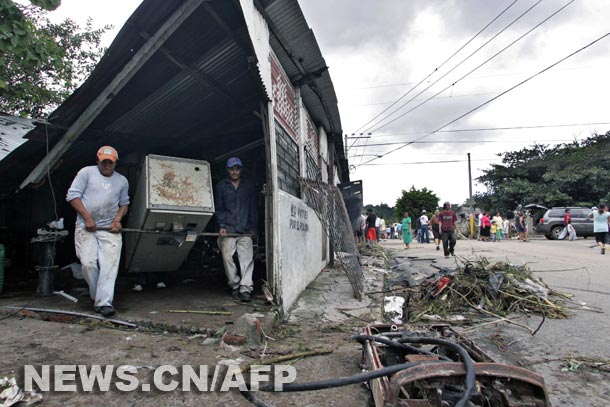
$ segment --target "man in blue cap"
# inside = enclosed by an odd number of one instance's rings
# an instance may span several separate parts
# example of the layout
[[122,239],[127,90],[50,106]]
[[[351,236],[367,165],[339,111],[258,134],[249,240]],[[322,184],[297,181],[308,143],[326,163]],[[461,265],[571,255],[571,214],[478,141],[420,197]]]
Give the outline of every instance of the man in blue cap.
[[[238,297],[243,301],[251,301],[253,288],[253,243],[251,235],[257,234],[257,212],[256,193],[253,183],[241,177],[243,165],[241,160],[236,157],[228,158],[226,166],[228,177],[217,184],[215,191],[215,211],[217,224],[219,231],[218,243],[222,253],[225,271],[233,296]],[[237,252],[240,268],[240,275],[238,275],[237,267],[233,259],[234,252]],[[244,234],[246,236],[230,237],[226,234]]]

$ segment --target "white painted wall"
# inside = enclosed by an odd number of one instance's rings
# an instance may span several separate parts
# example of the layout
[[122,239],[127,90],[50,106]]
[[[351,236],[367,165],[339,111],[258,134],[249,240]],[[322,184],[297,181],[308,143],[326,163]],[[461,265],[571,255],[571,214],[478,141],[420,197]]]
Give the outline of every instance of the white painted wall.
[[280,247],[279,254],[279,259],[281,271],[281,289],[283,298],[283,308],[287,311],[294,303],[300,294],[315,278],[324,266],[322,262],[322,226],[314,211],[301,200],[283,191],[279,191],[279,223],[278,227],[280,236],[279,243]]
[[329,179],[329,175],[327,166],[328,166],[329,161],[328,142],[328,138],[323,127],[319,127],[318,131],[319,133],[319,141],[320,155],[322,163],[321,162],[322,181],[328,183]]
[[[272,76],[270,58],[274,54],[269,43],[269,28],[263,17],[256,9],[252,0],[239,0],[241,5],[250,37],[254,45],[260,74],[269,99],[268,103],[270,138],[271,169],[270,174],[272,199],[273,249],[273,261],[272,270],[273,278],[272,289],[275,296],[281,298],[283,311],[288,311],[302,292],[315,278],[327,262],[323,262],[322,225],[313,210],[300,199],[280,190],[277,186],[277,167],[276,144],[273,102]],[[298,142],[301,154],[301,174],[305,174],[305,158],[303,150],[306,128],[303,122],[306,114],[299,90],[295,88],[298,117]],[[320,127],[319,132],[320,153],[323,161],[323,181],[329,181],[326,166],[328,162],[327,136]]]

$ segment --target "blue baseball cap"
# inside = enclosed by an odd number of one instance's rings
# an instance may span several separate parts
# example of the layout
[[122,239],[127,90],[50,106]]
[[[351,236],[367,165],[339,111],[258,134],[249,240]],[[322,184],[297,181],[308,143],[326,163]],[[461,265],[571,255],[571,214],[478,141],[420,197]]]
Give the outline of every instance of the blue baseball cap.
[[243,167],[242,161],[238,158],[236,157],[232,157],[227,160],[227,165],[226,163],[227,168],[230,168],[234,166],[238,166]]

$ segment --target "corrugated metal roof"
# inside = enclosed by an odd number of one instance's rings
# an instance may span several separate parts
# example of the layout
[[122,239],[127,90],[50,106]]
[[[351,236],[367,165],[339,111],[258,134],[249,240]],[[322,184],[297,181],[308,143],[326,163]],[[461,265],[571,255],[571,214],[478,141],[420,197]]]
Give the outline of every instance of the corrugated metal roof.
[[26,119],[14,116],[7,115],[0,113],[0,161],[2,160],[18,147],[28,141],[23,137],[37,126],[34,121],[30,119]]
[[[164,41],[162,46],[115,95],[63,155],[57,172],[71,174],[74,169],[91,163],[99,145],[111,144],[118,148],[124,158],[129,152],[159,153],[201,158],[202,150],[211,157],[263,137],[261,120],[251,113],[260,109],[260,99],[267,99],[263,93],[251,43],[239,3],[231,1],[211,1],[198,8]],[[52,147],[88,107],[108,86],[135,55],[184,2],[145,0],[129,19],[86,82],[76,91],[51,115],[48,128],[40,127],[30,134],[31,141],[0,162],[0,174],[9,171],[13,177],[0,177],[0,192],[13,191],[46,153],[45,132]],[[290,39],[290,46],[298,48],[297,57],[302,58],[306,67],[314,71],[326,67],[313,35],[307,26],[296,0],[277,2],[272,11],[272,23],[281,26],[281,35]],[[303,99],[314,121],[324,126],[329,134],[340,134],[341,128],[335,93],[327,71],[309,85],[303,87]],[[278,53],[290,76],[302,75],[285,53]],[[334,138],[338,152],[342,152],[340,136]],[[281,48],[276,39],[272,39],[274,48]]]

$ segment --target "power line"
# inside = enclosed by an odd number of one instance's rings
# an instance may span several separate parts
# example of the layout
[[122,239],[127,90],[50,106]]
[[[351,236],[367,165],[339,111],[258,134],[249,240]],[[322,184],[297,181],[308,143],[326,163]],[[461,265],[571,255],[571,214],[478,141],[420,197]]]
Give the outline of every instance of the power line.
[[[438,97],[441,98],[458,98],[462,97],[481,96],[489,95],[493,94],[497,94],[499,92],[488,92],[484,93],[480,93],[466,94],[454,95]],[[386,102],[371,103],[365,104],[350,105],[348,106],[357,107],[365,106],[384,105],[389,104],[394,102],[388,101]],[[425,100],[424,99],[424,98],[420,99],[415,99],[415,101]],[[339,104],[341,105],[340,101]]]
[[[436,72],[443,66],[452,58],[456,55],[493,23],[499,18],[515,4],[519,0],[515,0],[510,4],[470,39],[464,44],[456,51],[447,58],[437,67],[425,77],[412,87],[398,99],[375,116],[355,131],[358,132],[364,127],[371,123],[397,103],[405,97],[427,79]],[[362,150],[365,151],[368,141],[367,139]]]
[[359,127],[356,131],[357,132],[372,122],[384,113],[401,100],[437,71],[443,66],[452,58],[477,37],[494,22],[513,6],[518,0],[515,0],[495,17],[478,32],[464,44],[456,51],[447,58],[437,67],[424,78],[411,88],[394,102],[394,103],[383,110],[363,125]]
[[[576,123],[566,124],[544,125],[519,126],[501,127],[479,128],[454,129],[448,130],[441,130],[436,133],[448,133],[469,132],[496,131],[501,130],[503,131],[514,130],[535,129],[550,128],[575,127],[582,126],[610,125],[610,122],[590,122],[588,123]],[[382,134],[376,136],[378,137],[398,137],[422,134],[428,134],[430,131],[422,131],[418,132],[412,132],[400,134]]]
[[[454,86],[459,82],[488,63],[502,53],[546,22],[564,9],[576,0],[571,0],[563,6],[537,24],[529,30],[510,43],[499,51],[451,84],[417,105],[382,125],[377,124],[374,130],[378,130],[385,127],[415,110],[445,91]],[[401,109],[413,100],[409,100],[393,111],[386,119]],[[528,12],[542,0],[536,3],[522,15],[518,17],[518,19]],[[432,84],[423,91],[428,89],[438,81],[438,80]],[[513,24],[516,20],[510,23]],[[370,127],[367,131],[371,130]]]
[[[548,142],[570,142],[575,140],[573,139],[552,139],[548,140],[541,140],[540,142],[529,140],[450,140],[428,141],[412,141],[408,142],[400,141],[396,142],[378,143],[368,144],[369,147],[385,146],[398,145],[402,145],[406,143],[413,144],[465,144],[488,143],[533,143],[538,144]],[[377,154],[372,153],[369,155],[374,155],[380,158],[386,155],[381,153]],[[361,154],[360,156],[368,156],[368,154]],[[356,155],[351,156],[355,157]]]
[[[352,90],[362,90],[379,88],[390,87],[395,87],[409,85],[411,82],[398,82],[396,83],[390,83],[375,85],[361,87],[351,88],[348,89]],[[526,72],[505,72],[503,73],[491,73],[484,75],[472,76],[468,79],[477,79],[495,77],[512,76],[521,75]],[[561,70],[561,71],[568,70],[580,70],[599,69],[603,69],[603,68],[588,66],[582,66],[568,67]]]
[[[412,141],[404,143],[403,145],[383,154],[385,156],[427,137],[458,121],[484,106],[494,101],[525,83],[549,70],[555,66],[588,48],[610,35],[610,31],[601,36],[586,45],[562,58],[538,72],[513,86],[496,96],[470,110],[445,124],[435,130]],[[364,163],[367,164],[379,158],[374,158]]]
[[[363,164],[360,166],[380,166],[403,165],[436,164],[455,163],[464,162],[468,162],[468,160],[440,160],[436,161],[426,161],[414,162],[392,163],[381,163]],[[469,160],[472,161],[481,161],[488,162],[492,161],[501,160],[501,158],[498,157],[494,158]]]

